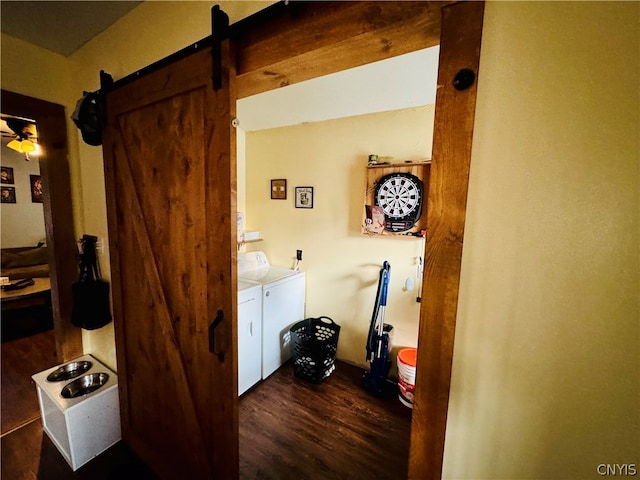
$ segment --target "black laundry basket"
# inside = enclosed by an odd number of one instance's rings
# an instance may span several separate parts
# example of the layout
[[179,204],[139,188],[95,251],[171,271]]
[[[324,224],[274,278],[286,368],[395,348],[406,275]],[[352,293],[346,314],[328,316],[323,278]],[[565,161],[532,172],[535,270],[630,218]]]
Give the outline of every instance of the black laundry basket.
[[294,375],[319,384],[335,370],[335,361],[340,327],[330,317],[322,316],[317,318],[308,318],[293,325],[290,330],[294,361]]

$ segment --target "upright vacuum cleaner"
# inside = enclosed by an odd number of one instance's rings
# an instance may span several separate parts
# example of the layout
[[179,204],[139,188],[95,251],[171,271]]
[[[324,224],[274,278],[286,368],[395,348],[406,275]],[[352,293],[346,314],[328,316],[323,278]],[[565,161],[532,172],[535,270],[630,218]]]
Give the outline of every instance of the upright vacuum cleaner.
[[377,293],[366,346],[367,360],[370,364],[370,370],[364,374],[362,382],[365,389],[378,396],[390,396],[396,393],[396,385],[387,378],[391,366],[390,353],[391,347],[390,336],[393,326],[384,322],[384,316],[387,300],[387,294],[390,275],[390,262],[384,261],[380,274]]

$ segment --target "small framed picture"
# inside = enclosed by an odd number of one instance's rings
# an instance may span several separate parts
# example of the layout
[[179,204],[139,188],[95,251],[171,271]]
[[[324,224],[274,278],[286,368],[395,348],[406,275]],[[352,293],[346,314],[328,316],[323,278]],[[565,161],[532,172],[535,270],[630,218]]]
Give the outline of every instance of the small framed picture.
[[14,172],[13,168],[9,167],[0,167],[0,183],[7,184],[13,184],[15,183],[14,178]]
[[30,180],[32,203],[43,203],[43,189],[42,180],[40,175],[30,175]]
[[286,183],[287,183],[286,179],[271,179],[271,199],[280,199],[284,200],[287,198]]
[[313,187],[308,186],[295,187],[295,208],[313,208]]
[[16,203],[16,198],[15,187],[8,187],[2,186],[4,187],[0,187],[0,203]]

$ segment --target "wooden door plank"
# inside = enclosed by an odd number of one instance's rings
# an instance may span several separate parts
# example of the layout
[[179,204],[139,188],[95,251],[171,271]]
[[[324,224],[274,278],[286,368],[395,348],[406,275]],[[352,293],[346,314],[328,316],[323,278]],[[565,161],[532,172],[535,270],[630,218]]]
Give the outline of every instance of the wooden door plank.
[[426,245],[416,377],[416,391],[413,415],[409,467],[409,479],[441,479],[449,394],[462,253],[477,85],[477,79],[469,89],[460,91],[453,87],[453,79],[462,68],[478,73],[484,2],[465,2],[443,8],[438,86],[435,112],[434,137],[427,219],[428,235]]
[[207,478],[212,477],[203,443],[196,441],[203,436],[200,424],[192,398],[191,390],[179,348],[176,333],[173,326],[159,273],[157,267],[146,226],[145,217],[142,212],[131,170],[131,165],[126,154],[121,163],[124,168],[120,169],[120,178],[124,186],[124,207],[131,218],[139,251],[140,260],[145,270],[145,275],[149,283],[157,317],[160,321],[161,340],[163,341],[165,350],[169,357],[168,362],[177,393],[176,397],[180,405],[179,411],[187,429],[191,432],[199,432],[199,436],[193,439],[191,453],[199,465],[206,465],[209,469]]
[[[123,285],[118,291],[120,302],[114,301],[114,319],[117,323],[120,395],[123,438],[158,472],[186,473],[192,471],[194,463],[209,469],[205,452],[202,448],[201,431],[193,403],[187,398],[189,390],[183,360],[179,352],[176,332],[172,325],[168,305],[153,258],[146,224],[136,192],[139,188],[132,188],[133,184],[128,157],[118,139],[119,133],[110,135],[114,149],[113,173],[119,194],[119,218],[124,222],[119,230],[120,238],[118,253],[128,260],[123,267],[126,274],[120,282],[113,282],[115,286]],[[184,426],[184,430],[195,433],[184,438],[174,433],[175,439],[181,443],[180,448],[189,454],[189,462],[178,464],[172,456],[149,447],[149,439],[139,433],[140,425],[146,426],[151,434],[161,436],[166,429],[161,425],[164,417],[169,416],[177,418]],[[162,387],[141,390],[142,380],[141,375],[150,373],[153,377],[147,380]],[[151,357],[157,344],[161,346],[169,360],[158,362],[156,357]],[[145,336],[154,335],[157,339],[143,339],[144,344],[140,343],[140,334]],[[145,367],[141,365],[140,355],[144,356]],[[139,278],[131,279],[131,269]],[[141,323],[146,318],[150,319],[150,325]],[[134,305],[126,307],[128,297]],[[168,402],[171,410],[162,410]],[[145,411],[144,418],[138,412]]]
[[[231,151],[235,138],[230,115],[234,113],[235,97],[231,100],[229,47],[223,50],[224,89],[214,92],[211,82],[211,48],[204,48],[107,93],[108,122],[104,133],[110,234],[112,245],[112,271],[118,366],[125,369],[127,385],[121,388],[123,411],[129,424],[123,423],[123,437],[161,476],[232,479],[238,476],[237,366],[235,348],[237,306],[236,277],[235,166]],[[224,310],[225,321],[216,331],[217,347],[225,353],[222,363],[208,349],[208,327],[218,309]],[[153,395],[136,385],[136,377],[157,375],[161,386],[150,384]],[[193,458],[202,445],[210,465],[199,468]],[[156,398],[153,409],[159,413],[147,414],[145,401]],[[167,383],[167,377],[176,378],[177,386]],[[153,415],[158,416],[156,425],[149,424]],[[147,335],[158,336],[158,341],[148,340]]]
[[[214,462],[217,467],[216,478],[233,480],[239,477],[238,409],[237,330],[237,184],[236,133],[231,120],[236,118],[235,64],[232,60],[235,46],[231,40],[226,40],[221,43],[222,88],[215,91],[211,90],[213,108],[207,109],[212,127],[206,129],[212,133],[205,146],[207,152],[205,211],[213,217],[223,235],[207,235],[207,258],[209,262],[218,262],[217,269],[207,268],[207,303],[210,314],[222,309],[225,319],[216,330],[217,347],[224,353],[224,361],[216,363],[217,371],[209,386],[209,410],[213,413],[211,439],[215,443]],[[228,252],[227,263],[219,263],[220,252]],[[224,382],[229,378],[233,379],[231,384]],[[234,441],[220,442],[231,437]],[[222,390],[228,395],[219,395]]]
[[[119,110],[120,114],[130,112],[150,104],[206,86],[210,89],[211,65],[211,48],[203,48],[188,56],[155,70],[116,89],[108,92],[108,104],[117,104],[121,106]],[[190,61],[194,58],[200,59],[200,63],[193,62],[189,69],[184,68],[184,61]],[[107,116],[111,113],[107,110]]]
[[[116,169],[117,161],[122,155],[118,153],[120,147],[119,136],[115,133],[110,133],[114,124],[113,118],[108,109],[105,113],[106,122],[102,130],[103,165],[105,180],[105,195],[109,246],[112,314],[114,323],[115,348],[117,362],[118,386],[120,409],[120,419],[122,435],[125,440],[131,435],[129,410],[128,371],[124,345],[125,345],[127,324],[120,319],[124,319],[123,288],[120,253],[120,240],[121,236],[118,219],[118,191],[116,185],[117,173]],[[105,104],[110,104],[109,100],[105,99]]]
[[261,25],[239,36],[236,56],[238,77],[237,82],[238,99],[269,90],[436,45],[440,36],[440,7],[452,2],[375,2],[308,2],[291,5],[291,9],[265,25]]

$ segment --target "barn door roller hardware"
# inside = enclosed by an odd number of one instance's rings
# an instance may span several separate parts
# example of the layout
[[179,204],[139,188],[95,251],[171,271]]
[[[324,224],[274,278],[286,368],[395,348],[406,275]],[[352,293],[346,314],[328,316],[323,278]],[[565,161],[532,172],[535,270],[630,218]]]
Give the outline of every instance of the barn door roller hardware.
[[212,39],[212,72],[213,90],[219,90],[222,86],[222,56],[221,45],[223,40],[228,37],[229,23],[229,16],[221,9],[219,5],[215,5],[211,11]]
[[279,1],[229,26],[229,16],[217,5],[212,6],[211,17],[212,35],[190,45],[164,58],[138,70],[118,80],[102,83],[100,92],[104,93],[118,88],[142,77],[204,48],[212,46],[212,78],[214,91],[222,87],[222,65],[221,50],[222,42],[228,38],[236,38],[251,29],[281,15],[284,9],[295,13],[295,8],[284,1]]

